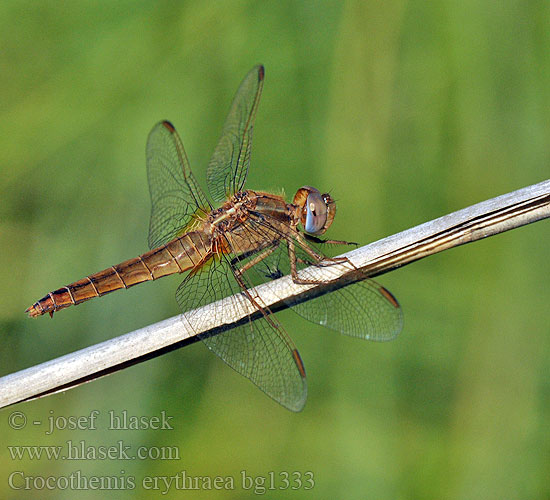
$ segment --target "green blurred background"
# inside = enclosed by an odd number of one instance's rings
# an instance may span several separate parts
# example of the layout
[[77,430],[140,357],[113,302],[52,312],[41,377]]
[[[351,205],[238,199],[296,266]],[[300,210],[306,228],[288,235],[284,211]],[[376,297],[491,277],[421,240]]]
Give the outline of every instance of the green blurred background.
[[[397,1],[222,2],[1,2],[0,7],[0,286],[1,375],[11,373],[175,315],[177,276],[121,292],[47,318],[26,319],[23,309],[49,291],[145,251],[149,211],[144,152],[146,136],[158,119],[171,119],[180,132],[198,178],[202,180],[234,92],[245,73],[258,61],[266,65],[266,79],[256,124],[248,188],[293,191],[305,183],[330,191],[338,201],[338,215],[328,236],[367,243],[472,204],[544,180],[550,164],[550,6],[549,2]],[[380,345],[347,338],[310,324],[287,310],[279,316],[299,348],[308,371],[309,400],[301,415],[287,412],[197,344],[60,395],[4,409],[0,415],[1,498],[212,498],[249,498],[257,495],[241,487],[241,470],[256,478],[274,473],[275,487],[284,486],[283,474],[314,472],[314,490],[266,490],[264,498],[486,499],[550,497],[549,223],[542,222],[426,259],[379,278],[399,299],[405,312],[405,330],[395,342]],[[177,446],[180,460],[14,460],[7,445],[65,445],[68,440],[88,445]],[[67,476],[78,470],[84,476],[136,477],[132,491],[12,491],[7,480],[14,470],[34,477]],[[233,476],[235,490],[209,491],[146,491],[140,483],[145,476],[173,476],[184,469],[188,476]],[[171,415],[173,430],[108,431],[107,411],[143,416]],[[61,430],[47,436],[47,417],[87,416],[99,409],[98,430]],[[10,428],[9,417],[13,411],[23,411],[29,423],[23,431]]]

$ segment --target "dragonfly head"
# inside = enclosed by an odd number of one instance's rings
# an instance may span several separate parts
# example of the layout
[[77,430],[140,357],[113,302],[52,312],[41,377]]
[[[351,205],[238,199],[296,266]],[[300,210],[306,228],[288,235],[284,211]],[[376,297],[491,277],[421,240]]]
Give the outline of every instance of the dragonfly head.
[[305,231],[310,234],[315,235],[321,235],[326,231],[333,221],[336,209],[335,203],[328,193],[322,194],[315,188],[308,186],[304,186],[298,190],[294,198],[293,202],[300,210],[300,221]]

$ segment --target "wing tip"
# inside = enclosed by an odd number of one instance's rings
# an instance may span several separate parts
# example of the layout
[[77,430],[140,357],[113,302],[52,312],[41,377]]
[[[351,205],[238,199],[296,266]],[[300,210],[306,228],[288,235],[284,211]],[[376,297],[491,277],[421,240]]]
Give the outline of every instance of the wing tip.
[[391,292],[384,287],[381,286],[379,291],[390,303],[391,305],[397,309],[401,308],[397,300]]
[[260,64],[258,67],[258,81],[260,82],[264,80],[265,76],[265,69],[263,64]]
[[305,367],[298,351],[295,347],[292,351],[292,355],[294,359],[299,372],[302,378],[304,379],[306,378]]
[[173,124],[169,121],[167,120],[165,120],[161,122],[162,126],[164,126],[170,133],[174,133],[175,132],[175,128]]

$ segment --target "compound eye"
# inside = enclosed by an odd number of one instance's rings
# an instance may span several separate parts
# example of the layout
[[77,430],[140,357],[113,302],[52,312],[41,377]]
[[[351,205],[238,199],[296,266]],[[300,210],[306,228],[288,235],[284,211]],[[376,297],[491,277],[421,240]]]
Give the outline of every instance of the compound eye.
[[327,223],[327,205],[322,195],[318,192],[310,192],[307,198],[306,207],[306,215],[304,227],[305,231],[311,234],[318,234],[324,232],[326,221]]

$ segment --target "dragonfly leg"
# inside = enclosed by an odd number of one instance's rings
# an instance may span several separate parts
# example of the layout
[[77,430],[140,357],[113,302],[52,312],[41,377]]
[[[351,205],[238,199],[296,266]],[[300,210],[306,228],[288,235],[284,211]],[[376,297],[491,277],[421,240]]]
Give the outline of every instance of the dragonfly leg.
[[[242,290],[242,294],[258,309],[269,324],[274,328],[278,329],[279,326],[275,319],[271,317],[271,312],[263,303],[261,298],[254,289],[249,290],[244,278],[243,273],[248,269],[262,260],[274,251],[278,247],[278,242],[273,242],[273,244],[264,250],[251,261],[244,265],[242,268],[238,269],[233,265],[231,265],[235,278]],[[254,291],[254,296],[249,292]],[[255,260],[254,264],[250,263]],[[302,371],[305,375],[305,370]]]
[[322,261],[316,264],[317,266],[322,267],[327,267],[332,265],[346,263],[350,265],[351,266],[353,270],[357,270],[357,267],[351,262],[349,258],[345,257],[325,257]]
[[303,236],[298,233],[297,236],[297,240],[304,245],[299,246],[309,255],[313,258],[313,262],[305,261],[301,258],[297,258],[295,251],[295,245],[293,240],[288,240],[288,248],[292,279],[297,284],[318,284],[326,282],[323,280],[307,279],[299,278],[296,265],[298,263],[313,265],[320,267],[326,267],[338,264],[349,264],[353,270],[357,270],[356,266],[346,257],[339,257],[331,258],[320,255],[312,249],[303,241],[301,241]]
[[306,239],[315,243],[320,244],[326,244],[345,245],[349,245],[358,246],[358,243],[354,242],[350,242],[342,240],[325,240],[312,235],[306,234],[304,234],[305,239]]
[[[304,245],[302,248],[309,254],[313,256],[316,260],[313,264],[322,267],[324,267],[336,264],[347,263],[351,266],[353,270],[357,270],[357,267],[346,257],[336,257],[332,258],[320,255],[313,251],[303,240],[303,238],[318,243],[323,243],[352,245],[356,245],[358,243],[335,240],[323,240],[311,235],[297,233],[298,238]],[[308,265],[312,263],[304,262]]]
[[[254,266],[260,262],[272,253],[278,246],[279,242],[275,241],[270,243],[266,248],[261,248],[259,253],[253,258],[236,271],[241,275],[249,269]],[[253,254],[255,252],[249,252],[248,256]]]
[[[297,262],[309,264],[312,264],[311,262],[304,262],[303,260],[296,257],[295,246],[294,242],[291,238],[288,242],[288,249],[290,264],[291,272],[291,276],[294,283],[306,285],[307,284],[318,284],[323,282],[319,280],[306,279],[300,278],[297,271]],[[324,259],[311,249],[305,245],[303,249],[311,256],[312,256],[315,261],[313,265],[319,265],[322,261]]]
[[[254,249],[243,253],[234,257],[231,261],[231,266],[236,266],[240,262],[250,257],[263,251],[264,249],[274,247],[266,256],[259,260],[261,260],[266,257],[278,246],[279,242],[276,240],[270,241],[265,242]],[[256,262],[247,268],[247,269],[256,264]]]

